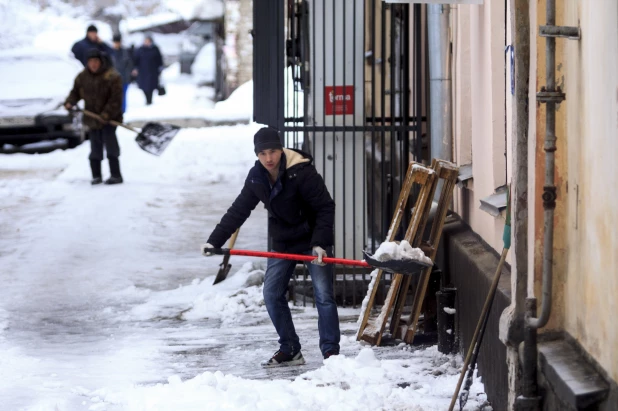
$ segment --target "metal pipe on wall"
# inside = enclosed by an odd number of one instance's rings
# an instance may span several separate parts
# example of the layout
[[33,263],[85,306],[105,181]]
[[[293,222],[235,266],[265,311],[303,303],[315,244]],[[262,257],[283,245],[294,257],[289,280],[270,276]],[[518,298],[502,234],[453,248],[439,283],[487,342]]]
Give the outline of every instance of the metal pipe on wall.
[[428,4],[427,9],[428,41],[430,96],[430,148],[431,157],[452,161],[452,111],[451,92],[452,88],[451,69],[451,52],[449,31],[450,21],[450,6],[443,4]]
[[[553,258],[554,213],[556,202],[556,189],[554,180],[555,168],[555,155],[556,147],[555,124],[556,103],[551,100],[547,100],[546,107],[545,158],[545,182],[543,190],[544,224],[543,271],[543,283],[542,290],[543,298],[540,318],[535,318],[536,313],[527,313],[526,324],[535,329],[544,327],[547,323],[551,314],[552,292]],[[556,91],[555,72],[555,56],[556,50],[554,37],[546,37],[546,90],[551,93]],[[546,0],[546,14],[547,26],[555,26],[556,19],[555,0]]]

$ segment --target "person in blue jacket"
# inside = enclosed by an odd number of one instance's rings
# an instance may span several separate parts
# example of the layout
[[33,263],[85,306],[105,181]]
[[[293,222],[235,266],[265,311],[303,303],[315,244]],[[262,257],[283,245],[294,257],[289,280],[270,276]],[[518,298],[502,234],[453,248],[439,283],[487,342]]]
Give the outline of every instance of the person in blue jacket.
[[[337,308],[333,288],[334,266],[322,264],[322,258],[332,256],[335,205],[322,178],[314,167],[312,156],[299,150],[283,148],[277,131],[271,128],[262,128],[254,135],[254,149],[258,159],[249,172],[242,190],[201,249],[206,256],[213,255],[205,249],[222,247],[227,240],[246,220],[259,202],[263,203],[268,211],[268,231],[272,239],[272,249],[277,252],[304,254],[317,256],[307,267],[311,276],[318,316],[319,346],[324,359],[339,354],[340,331]],[[280,347],[271,358],[261,364],[265,367],[271,367],[304,364],[299,338],[295,330],[286,296],[286,291],[297,261],[268,258],[263,291],[266,308],[278,334]]]
[[137,77],[137,83],[140,89],[144,92],[146,99],[146,104],[151,106],[154,90],[159,87],[159,76],[163,68],[163,59],[160,50],[153,42],[152,36],[145,37],[143,45],[136,50],[134,56],[134,66],[133,75]]
[[88,59],[88,54],[92,49],[96,49],[104,53],[103,56],[106,56],[108,65],[114,66],[113,55],[113,49],[99,38],[98,34],[98,30],[96,26],[90,25],[87,29],[86,37],[74,44],[71,50],[77,60],[79,60],[86,68]]

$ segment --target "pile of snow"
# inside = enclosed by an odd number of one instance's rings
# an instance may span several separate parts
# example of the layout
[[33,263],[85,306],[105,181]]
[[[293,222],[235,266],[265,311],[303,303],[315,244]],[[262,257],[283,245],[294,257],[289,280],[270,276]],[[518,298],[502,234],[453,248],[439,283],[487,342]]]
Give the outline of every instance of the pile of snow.
[[99,37],[107,42],[111,42],[112,36],[112,29],[107,23],[86,18],[90,13],[85,6],[75,6],[61,0],[48,0],[44,2],[29,0],[14,1],[10,0],[0,0],[0,49],[34,46],[40,48],[65,52],[69,53],[73,43],[85,37],[87,27],[91,24],[97,25]]
[[218,118],[245,120],[251,119],[253,115],[253,81],[249,81],[238,87],[226,100],[216,103],[214,111],[212,115]]
[[143,93],[134,85],[130,86],[128,92],[128,108],[124,118],[125,122],[132,123],[154,120],[162,122],[180,120],[192,126],[201,126],[205,124],[230,123],[237,123],[246,124],[250,123],[253,113],[253,85],[252,80],[237,88],[226,100],[213,104],[214,91],[213,87],[196,87],[196,78],[180,73],[180,63],[174,63],[162,72],[162,78],[168,93],[164,96],[155,95],[152,105],[146,107]]
[[124,296],[147,297],[146,302],[133,308],[129,315],[129,319],[145,321],[155,319],[178,318],[184,320],[215,319],[220,320],[223,325],[236,324],[254,318],[264,318],[266,314],[263,301],[262,288],[264,272],[264,268],[260,263],[247,261],[239,271],[230,274],[224,282],[214,285],[212,277],[207,277],[202,280],[196,279],[189,285],[181,286],[177,289],[154,292],[131,287],[121,292]]
[[[131,386],[121,391],[105,389],[84,393],[100,406],[109,405],[121,406],[125,410],[143,410],[145,406],[152,410],[203,409],[333,410],[346,409],[352,410],[405,409],[423,411],[447,409],[459,375],[459,362],[455,357],[442,355],[435,347],[410,352],[409,358],[402,360],[378,360],[372,348],[363,348],[355,358],[348,358],[344,356],[332,357],[319,369],[303,374],[292,381],[284,380],[249,380],[217,371],[205,373],[184,381],[178,376],[169,377],[167,383],[150,386]],[[464,410],[478,410],[486,401],[482,384],[477,381],[472,385],[469,400]]]
[[372,257],[379,261],[397,260],[410,259],[420,261],[429,264],[433,264],[433,263],[420,248],[413,248],[407,240],[404,240],[400,242],[383,242],[376,251]]
[[209,42],[202,47],[198,53],[191,67],[191,72],[197,84],[212,84],[215,82],[217,61],[216,56],[215,42]]

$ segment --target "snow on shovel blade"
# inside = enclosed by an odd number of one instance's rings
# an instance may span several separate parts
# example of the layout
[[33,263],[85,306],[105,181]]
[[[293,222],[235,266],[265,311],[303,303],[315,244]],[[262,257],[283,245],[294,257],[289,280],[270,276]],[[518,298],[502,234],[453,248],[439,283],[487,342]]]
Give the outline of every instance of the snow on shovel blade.
[[180,129],[180,127],[170,124],[154,123],[146,123],[141,131],[135,139],[139,146],[146,152],[159,156],[164,151],[171,141],[176,135]]
[[408,258],[398,259],[394,259],[382,261],[374,258],[364,250],[363,252],[365,261],[372,266],[387,272],[408,275],[414,275],[419,273],[425,268],[433,266],[433,264],[418,260]]

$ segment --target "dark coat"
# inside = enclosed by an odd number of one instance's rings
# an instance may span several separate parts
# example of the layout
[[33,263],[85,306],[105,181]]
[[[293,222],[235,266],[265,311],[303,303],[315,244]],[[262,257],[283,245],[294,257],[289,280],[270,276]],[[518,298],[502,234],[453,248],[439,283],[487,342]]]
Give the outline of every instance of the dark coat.
[[71,50],[76,58],[86,67],[87,62],[87,58],[88,52],[92,49],[98,49],[103,52],[107,55],[109,59],[108,64],[114,66],[113,55],[114,50],[110,46],[103,42],[99,43],[93,42],[87,37],[79,41],[74,44]]
[[138,71],[137,82],[140,88],[141,89],[147,92],[155,90],[159,85],[159,75],[163,67],[163,60],[159,49],[155,44],[149,47],[143,46],[136,50],[134,57],[134,61],[135,67]]
[[[78,74],[74,82],[74,86],[65,102],[75,106],[79,100],[83,99],[85,103],[85,109],[100,115],[106,120],[114,120],[122,123],[123,117],[122,112],[123,90],[122,78],[119,74],[107,61],[103,61],[101,67],[96,73],[91,73],[88,67]],[[97,120],[84,115],[83,120],[84,124],[93,129],[98,129],[102,128],[104,124]]]
[[227,239],[243,224],[261,200],[269,214],[268,222],[269,233],[272,237],[272,248],[279,252],[299,253],[309,251],[314,246],[328,247],[334,245],[333,230],[335,211],[335,204],[330,195],[322,178],[312,164],[312,157],[308,154],[298,150],[285,149],[281,159],[279,175],[275,184],[271,187],[267,171],[258,160],[249,172],[243,188],[241,192],[208,239],[208,243],[217,248],[222,247]]
[[128,49],[121,47],[121,48],[112,50],[114,51],[115,68],[121,76],[124,84],[128,84],[132,81],[131,73],[133,69],[133,60],[130,53]]

